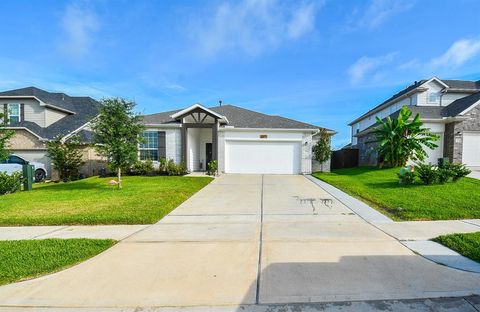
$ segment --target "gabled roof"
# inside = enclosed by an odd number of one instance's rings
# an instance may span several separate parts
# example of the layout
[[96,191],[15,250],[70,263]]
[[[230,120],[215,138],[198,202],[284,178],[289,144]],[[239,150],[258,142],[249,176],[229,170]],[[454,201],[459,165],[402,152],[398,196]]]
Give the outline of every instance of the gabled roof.
[[224,123],[228,123],[228,119],[224,116],[219,114],[218,113],[207,108],[200,104],[196,103],[187,108],[177,112],[171,115],[172,120],[173,119],[177,119],[189,113],[198,109],[199,109],[217,118],[222,122]]
[[[278,129],[320,129],[321,127],[309,124],[283,117],[264,114],[232,105],[224,105],[208,108],[212,111],[228,119],[228,126],[232,126],[236,128],[252,128],[265,129],[269,128]],[[144,123],[150,125],[159,125],[180,124],[180,122],[173,119],[171,116],[181,111],[180,109],[172,111],[148,115],[144,115]],[[333,131],[328,129],[326,130]]]
[[453,89],[464,90],[479,90],[480,92],[480,80],[478,81],[457,80],[456,80],[441,80],[446,84],[447,84],[449,88]]
[[383,106],[389,106],[385,105],[395,100],[397,100],[403,96],[415,92],[420,92],[426,90],[421,86],[427,82],[434,80],[444,86],[446,92],[475,92],[480,91],[480,81],[454,80],[445,80],[434,77],[430,79],[425,79],[415,82],[411,85],[399,92],[367,112],[359,117],[352,121],[349,125],[351,125],[364,118],[370,115],[377,110]]
[[447,106],[443,108],[442,113],[443,117],[453,117],[459,115],[461,115],[472,107],[479,104],[480,102],[480,92],[478,92],[473,94],[456,100]]
[[[399,92],[395,94],[383,102],[373,108],[354,120],[348,125],[350,125],[368,116],[381,107],[393,101],[398,99],[403,96],[407,95],[407,94],[415,92],[417,88],[418,88],[423,84],[429,80],[419,80],[421,81],[416,81],[411,85],[407,87]],[[416,91],[420,91],[422,90],[418,90]]]
[[5,97],[34,97],[51,107],[58,108],[71,113],[63,118],[47,127],[43,128],[34,122],[24,121],[11,124],[9,128],[26,128],[40,137],[44,139],[52,139],[59,135],[64,136],[79,128],[96,116],[99,112],[100,103],[89,97],[73,97],[63,93],[53,93],[34,87],[29,87],[2,92],[0,92],[0,98]]

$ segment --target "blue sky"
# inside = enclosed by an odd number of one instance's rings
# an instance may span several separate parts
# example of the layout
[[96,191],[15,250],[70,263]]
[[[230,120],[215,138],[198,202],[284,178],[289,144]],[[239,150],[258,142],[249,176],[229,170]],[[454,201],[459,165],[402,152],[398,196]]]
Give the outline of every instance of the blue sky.
[[433,76],[452,79],[480,79],[480,28],[478,24],[479,0],[373,0],[369,1],[311,0],[289,1],[261,0],[213,1],[71,1],[45,0],[39,1],[1,0],[2,21],[0,27],[0,90],[33,85],[51,91],[59,91],[74,95],[89,95],[97,99],[110,96],[124,97],[136,101],[140,112],[151,113],[185,107],[197,101],[207,106],[217,106],[218,100],[266,113],[285,116],[337,130],[333,146],[338,147],[349,142],[348,122],[414,81]]

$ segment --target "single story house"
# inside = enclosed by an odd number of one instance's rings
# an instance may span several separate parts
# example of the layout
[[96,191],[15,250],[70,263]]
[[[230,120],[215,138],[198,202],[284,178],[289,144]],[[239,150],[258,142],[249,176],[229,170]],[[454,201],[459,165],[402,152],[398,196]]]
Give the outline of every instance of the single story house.
[[7,128],[14,130],[15,134],[9,143],[11,151],[24,159],[45,164],[47,173],[51,174],[51,160],[47,157],[46,142],[57,137],[66,139],[76,133],[85,144],[83,151],[83,158],[86,163],[80,171],[87,176],[98,173],[99,166],[104,166],[93,148],[87,146],[92,140],[92,134],[89,128],[89,123],[91,119],[98,115],[100,103],[89,97],[80,97],[70,96],[64,93],[53,93],[34,87],[24,88],[0,92],[0,108],[8,120]]
[[[267,115],[232,105],[221,105],[209,108],[205,107],[200,104],[195,104],[183,109],[149,115],[145,115],[143,121],[147,128],[144,134],[147,143],[140,145],[139,156],[141,160],[158,160],[162,158],[171,159],[177,163],[184,162],[189,171],[205,171],[210,160],[218,160],[219,173],[274,174],[305,174],[322,169],[325,171],[329,170],[329,161],[321,165],[312,158],[312,146],[316,141],[316,137],[321,127],[278,116]],[[335,131],[327,130],[333,135]]]
[[433,133],[439,134],[440,139],[435,143],[439,146],[433,150],[425,148],[428,155],[426,162],[436,164],[439,158],[448,157],[452,162],[463,163],[470,167],[480,167],[480,81],[456,80],[448,80],[432,77],[432,78],[415,82],[409,86],[351,122],[351,148],[359,148],[359,165],[377,165],[378,156],[375,150],[376,145],[370,142],[373,138],[372,131],[376,124],[375,116],[384,119],[388,117],[396,118],[402,106],[407,106],[415,114],[419,113],[424,125]]

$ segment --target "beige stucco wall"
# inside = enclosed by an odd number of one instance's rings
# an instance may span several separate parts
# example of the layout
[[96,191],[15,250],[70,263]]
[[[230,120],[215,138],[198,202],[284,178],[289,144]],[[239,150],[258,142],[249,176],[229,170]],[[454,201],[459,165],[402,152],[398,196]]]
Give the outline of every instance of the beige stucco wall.
[[9,148],[13,150],[45,150],[46,146],[45,146],[44,142],[40,141],[36,136],[25,130],[15,130],[15,135],[10,139],[9,144]]
[[45,109],[45,127],[47,127],[63,118],[69,114],[62,112],[56,110],[48,109],[49,108]]
[[[87,147],[82,148],[82,158],[85,163],[80,169],[80,173],[85,177],[96,176],[94,175],[99,175],[99,170],[107,167],[107,165],[103,158],[96,153],[94,148],[90,146],[85,146]],[[58,172],[52,168],[52,173],[51,180],[58,180],[59,178]]]

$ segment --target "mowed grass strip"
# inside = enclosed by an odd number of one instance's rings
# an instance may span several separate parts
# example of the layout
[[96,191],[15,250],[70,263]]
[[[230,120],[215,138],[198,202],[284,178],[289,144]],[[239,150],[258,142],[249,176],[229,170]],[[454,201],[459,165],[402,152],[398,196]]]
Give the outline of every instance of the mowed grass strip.
[[195,193],[210,183],[214,179],[207,177],[179,177],[157,176],[150,177],[132,176],[122,177],[123,188],[117,191],[116,186],[109,186],[108,182],[112,178],[102,178],[94,177],[73,182],[41,185],[28,192],[21,192],[0,197],[0,226],[29,225],[89,225],[112,224],[148,224],[155,223]]
[[85,239],[46,239],[44,240],[30,240],[0,241],[0,285],[19,281],[58,271],[74,265],[98,254],[115,244],[115,240]]
[[380,169],[368,167],[353,168],[334,170],[330,173],[316,173],[312,175],[326,182],[363,201],[387,215],[396,220],[439,220],[480,218],[480,180],[469,178],[464,178],[457,182],[451,182],[444,184],[425,185],[417,178],[414,184],[409,186],[399,185],[397,175],[399,168]]
[[448,235],[440,236],[433,240],[440,243],[464,256],[469,258],[480,263],[480,232],[474,232],[476,233],[456,234],[452,234]]

